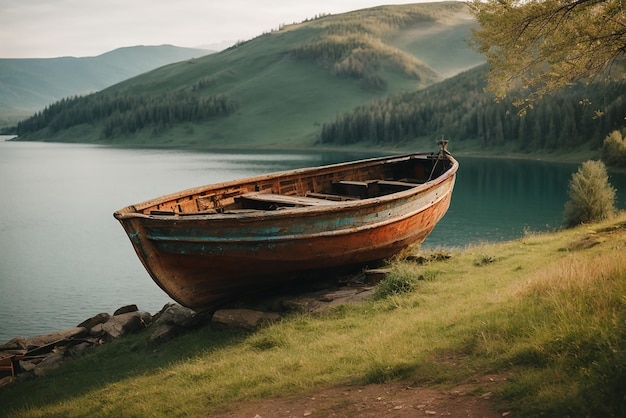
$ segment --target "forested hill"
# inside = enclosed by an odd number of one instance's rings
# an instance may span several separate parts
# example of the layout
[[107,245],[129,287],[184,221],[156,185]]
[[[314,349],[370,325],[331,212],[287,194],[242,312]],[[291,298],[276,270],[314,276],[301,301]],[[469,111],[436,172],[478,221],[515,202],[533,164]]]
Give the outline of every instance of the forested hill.
[[465,141],[477,141],[482,147],[502,147],[521,152],[545,150],[567,151],[584,145],[597,150],[610,131],[623,129],[626,112],[626,85],[622,82],[598,81],[588,85],[579,84],[558,91],[544,98],[522,116],[509,98],[497,103],[490,94],[484,93],[487,66],[483,65],[421,91],[395,95],[362,106],[338,116],[335,121],[323,125],[319,143],[337,145],[369,143],[385,147],[400,147],[423,137],[431,142],[436,138],[451,138],[457,147]]
[[203,56],[213,52],[205,49],[184,48],[168,45],[158,46],[138,46],[121,48],[93,57],[73,57],[18,59],[0,58],[0,127],[12,121],[16,123],[15,117],[27,117],[50,104],[65,97],[95,92],[132,77],[167,64]]
[[484,62],[483,58],[468,48],[470,29],[475,23],[465,4],[458,1],[395,6],[384,6],[337,15],[325,15],[297,24],[285,26],[215,54],[166,66],[131,79],[89,96],[63,99],[19,124],[18,133],[21,140],[44,140],[184,146],[297,146],[313,144],[319,135],[321,125],[333,120],[339,114],[360,105],[404,91],[413,91],[426,87]]

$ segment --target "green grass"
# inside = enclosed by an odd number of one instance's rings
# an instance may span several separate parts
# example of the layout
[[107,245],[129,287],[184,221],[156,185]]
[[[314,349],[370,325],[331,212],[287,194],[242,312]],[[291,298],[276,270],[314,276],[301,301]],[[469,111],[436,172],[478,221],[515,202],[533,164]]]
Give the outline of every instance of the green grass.
[[626,213],[609,222],[546,234],[529,234],[516,241],[445,250],[452,257],[433,257],[422,265],[403,255],[390,262],[391,275],[381,283],[376,297],[362,304],[341,306],[320,315],[298,314],[252,332],[204,328],[162,345],[149,345],[146,334],[131,336],[94,350],[82,358],[66,362],[59,370],[43,377],[18,382],[0,390],[1,411],[11,417],[88,416],[196,416],[226,411],[239,401],[308,393],[334,385],[372,384],[401,381],[410,386],[451,387],[485,375],[495,374],[508,377],[494,394],[496,403],[517,416],[624,416],[626,377],[626,250]]

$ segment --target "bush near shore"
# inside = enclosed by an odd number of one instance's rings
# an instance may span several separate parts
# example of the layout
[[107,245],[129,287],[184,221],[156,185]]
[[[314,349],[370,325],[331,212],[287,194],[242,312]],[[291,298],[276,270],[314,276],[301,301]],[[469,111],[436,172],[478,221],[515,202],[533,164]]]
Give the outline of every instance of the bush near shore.
[[[362,303],[343,305],[322,314],[296,314],[253,331],[206,327],[160,345],[150,344],[146,334],[121,339],[92,351],[44,377],[19,382],[0,389],[1,414],[12,417],[91,416],[208,416],[235,410],[240,402],[315,393],[323,388],[401,382],[409,387],[447,388],[473,381],[472,394],[479,396],[489,389],[495,407],[514,416],[626,416],[626,256],[626,213],[609,221],[543,234],[529,233],[516,241],[494,244],[479,244],[460,249],[440,249],[431,255],[409,252],[390,262],[388,291]],[[485,376],[500,376],[496,391],[481,385]]]

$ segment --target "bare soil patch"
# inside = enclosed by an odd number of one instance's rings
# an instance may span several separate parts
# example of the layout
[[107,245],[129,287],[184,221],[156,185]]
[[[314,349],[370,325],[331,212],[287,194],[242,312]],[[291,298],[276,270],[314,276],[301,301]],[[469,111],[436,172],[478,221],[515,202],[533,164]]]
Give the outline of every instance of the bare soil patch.
[[304,395],[295,395],[272,399],[255,400],[234,406],[230,412],[209,416],[213,418],[281,418],[314,417],[352,418],[357,417],[370,418],[381,417],[454,417],[490,418],[510,416],[507,412],[498,412],[491,390],[495,389],[499,383],[507,378],[500,376],[484,376],[476,381],[449,389],[442,389],[423,387],[411,387],[402,383],[376,384],[360,386],[338,386],[324,389]]

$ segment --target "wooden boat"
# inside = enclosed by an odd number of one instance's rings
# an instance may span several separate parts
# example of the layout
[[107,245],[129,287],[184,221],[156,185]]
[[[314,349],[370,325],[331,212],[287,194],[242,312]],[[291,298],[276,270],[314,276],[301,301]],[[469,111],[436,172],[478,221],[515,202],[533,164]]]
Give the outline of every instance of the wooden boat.
[[353,162],[281,172],[189,189],[123,208],[114,214],[125,230],[139,258],[153,279],[172,299],[194,310],[210,310],[235,297],[260,290],[298,277],[298,273],[360,265],[388,258],[410,245],[422,242],[445,214],[449,206],[458,164],[442,143],[440,152],[374,158]]

